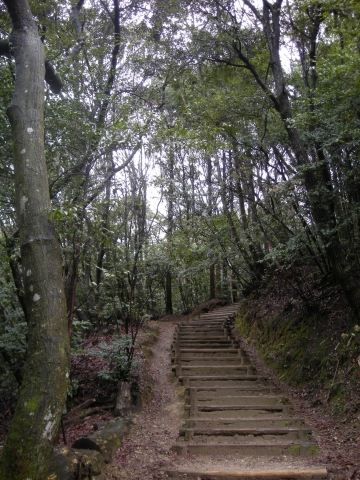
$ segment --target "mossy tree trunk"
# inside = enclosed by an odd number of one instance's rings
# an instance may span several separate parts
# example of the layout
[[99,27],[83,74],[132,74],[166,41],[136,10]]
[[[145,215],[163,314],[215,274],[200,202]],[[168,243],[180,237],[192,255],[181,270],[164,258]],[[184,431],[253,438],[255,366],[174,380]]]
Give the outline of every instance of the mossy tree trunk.
[[45,64],[44,51],[27,0],[4,0],[13,24],[11,42],[16,64],[16,78],[13,98],[7,112],[12,128],[14,144],[14,163],[17,219],[20,235],[21,254],[29,337],[27,358],[20,395],[8,437],[5,443],[0,462],[0,479],[5,480],[44,479],[66,396],[69,365],[69,341],[67,333],[66,305],[63,286],[60,247],[50,217],[50,202],[44,151],[44,86]]

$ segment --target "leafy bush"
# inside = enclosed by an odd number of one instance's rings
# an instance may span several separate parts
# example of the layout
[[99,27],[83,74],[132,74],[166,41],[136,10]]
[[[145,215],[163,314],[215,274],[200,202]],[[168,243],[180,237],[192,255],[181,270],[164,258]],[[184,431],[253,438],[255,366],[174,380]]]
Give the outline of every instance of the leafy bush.
[[99,378],[113,382],[122,380],[125,381],[129,381],[131,376],[134,374],[138,366],[136,359],[134,357],[134,347],[132,337],[129,335],[124,335],[108,344],[103,342],[99,344],[99,345],[88,350],[89,354],[103,357],[108,359],[108,368],[101,370],[98,374]]

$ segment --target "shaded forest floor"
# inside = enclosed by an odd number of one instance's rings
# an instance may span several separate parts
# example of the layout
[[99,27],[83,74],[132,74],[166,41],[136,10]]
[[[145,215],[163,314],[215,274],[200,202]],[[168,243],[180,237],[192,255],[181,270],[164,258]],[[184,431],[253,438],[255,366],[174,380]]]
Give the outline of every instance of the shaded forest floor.
[[[263,292],[261,297],[251,297],[243,301],[238,329],[247,340],[241,339],[243,346],[248,352],[259,373],[267,375],[279,388],[291,397],[297,414],[303,417],[313,430],[314,438],[318,442],[321,455],[310,462],[327,466],[331,479],[360,479],[360,420],[359,377],[357,331],[353,337],[354,323],[334,287],[329,286],[327,291],[322,285],[321,294],[312,291],[311,295],[319,295],[320,308],[312,314],[290,296],[281,294],[279,279],[279,296],[276,288]],[[162,478],[168,468],[180,462],[196,465],[196,458],[179,459],[169,450],[175,442],[182,416],[182,390],[170,373],[169,347],[176,322],[186,317],[169,316],[157,321],[151,321],[139,333],[136,357],[139,365],[138,374],[135,379],[140,389],[143,402],[133,416],[133,424],[113,462],[102,475],[102,479],[112,478],[126,480]],[[69,406],[70,413],[65,422],[65,433],[67,444],[71,445],[75,439],[99,429],[112,418],[117,385],[99,377],[99,373],[106,365],[105,357],[88,354],[102,343],[110,343],[115,331],[109,331],[90,335],[83,341],[72,358],[71,383]],[[318,322],[306,338],[297,339],[304,352],[304,358],[296,358],[296,345],[287,344],[287,335],[293,338],[302,321],[308,327],[309,315],[311,324]],[[321,366],[314,360],[308,365],[310,357],[307,352],[315,349],[322,341],[328,350],[325,356],[320,349],[320,357],[327,360]],[[0,420],[2,427],[2,444],[11,415],[6,410]],[[276,458],[266,458],[263,463],[271,467],[284,460]],[[201,305],[199,311],[207,311],[215,306],[216,302]],[[326,311],[332,307],[338,310],[337,316]],[[284,377],[290,377],[293,387],[284,381]],[[211,466],[216,466],[219,459],[214,458]],[[233,459],[225,459],[230,465],[234,466]],[[59,433],[59,444],[63,443],[63,436]],[[294,376],[293,370],[299,370],[298,378]],[[304,369],[299,369],[299,363],[304,363]],[[251,465],[252,459],[247,459],[247,466]],[[291,329],[285,329],[285,325],[293,325]],[[293,358],[289,358],[288,350],[292,352]],[[294,466],[298,460],[292,459]],[[257,464],[252,467],[264,467]]]
[[[139,382],[147,400],[139,411],[133,415],[133,422],[130,432],[125,438],[113,461],[101,477],[103,479],[135,480],[140,479],[147,480],[163,478],[167,469],[178,465],[197,467],[200,462],[192,455],[180,459],[170,451],[171,445],[175,442],[183,415],[182,402],[182,390],[170,373],[170,360],[169,347],[176,322],[183,317],[167,317],[160,321],[150,322],[147,330],[141,332],[139,342],[142,346],[142,353],[137,354],[142,358],[141,374]],[[341,412],[337,411],[336,405],[328,395],[319,375],[311,374],[312,382],[300,387],[291,387],[269,368],[259,354],[253,343],[241,339],[242,345],[247,351],[260,374],[264,374],[285,393],[291,397],[297,415],[302,416],[313,430],[313,434],[321,453],[318,457],[305,459],[309,466],[322,465],[328,468],[330,479],[347,480],[360,479],[360,460],[359,456],[360,436],[360,414],[355,412],[356,398],[349,396],[344,398],[344,403]],[[233,468],[274,468],[284,464],[284,458],[276,457],[257,459],[248,457],[238,460],[238,466],[233,457],[212,457],[207,459],[208,467],[217,468],[221,463]],[[79,435],[85,426],[90,433],[93,424],[111,416],[111,412],[102,412],[84,422],[83,426],[69,427],[67,433],[68,437]],[[288,458],[285,463],[291,468],[304,463],[304,459]],[[266,296],[262,305],[265,309]]]

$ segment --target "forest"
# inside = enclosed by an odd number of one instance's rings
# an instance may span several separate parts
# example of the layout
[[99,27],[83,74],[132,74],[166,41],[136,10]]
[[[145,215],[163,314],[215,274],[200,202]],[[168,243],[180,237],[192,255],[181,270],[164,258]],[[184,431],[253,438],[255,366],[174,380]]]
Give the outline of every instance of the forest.
[[[78,0],[4,0],[0,4],[0,225],[0,410],[9,411],[13,418],[0,461],[0,479],[44,478],[68,391],[70,354],[85,335],[111,328],[118,334],[115,348],[121,351],[116,380],[128,380],[131,376],[137,332],[151,318],[189,312],[196,304],[217,298],[243,302],[239,330],[256,341],[267,351],[270,364],[281,370],[286,362],[285,379],[300,383],[324,370],[323,383],[330,385],[329,397],[346,388],[337,378],[343,370],[355,379],[344,395],[359,393],[358,374],[360,363],[360,97],[360,3],[356,0]],[[313,342],[324,346],[300,379],[287,351],[292,349],[291,336],[303,347],[310,329],[317,330]],[[275,346],[278,331],[281,346]]]

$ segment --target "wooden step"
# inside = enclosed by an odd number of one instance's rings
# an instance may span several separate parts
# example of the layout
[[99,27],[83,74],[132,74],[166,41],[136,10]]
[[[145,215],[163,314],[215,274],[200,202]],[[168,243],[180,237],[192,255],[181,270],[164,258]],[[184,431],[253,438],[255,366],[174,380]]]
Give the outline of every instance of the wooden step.
[[244,480],[277,480],[281,479],[294,480],[300,480],[304,479],[309,480],[327,479],[327,470],[324,468],[302,468],[300,469],[273,469],[261,470],[257,469],[245,470],[226,470],[190,469],[182,469],[170,470],[166,472],[167,476],[179,480],[183,479],[190,480],[235,480],[239,479]]
[[282,405],[290,405],[287,396],[273,395],[246,395],[233,395],[210,397],[200,397],[196,396],[196,402],[199,407],[207,406],[220,405],[231,405],[235,406],[242,405],[250,406],[257,405],[264,405],[266,406],[273,405],[277,406]]
[[279,388],[269,385],[241,385],[239,386],[225,386],[203,387],[189,387],[185,390],[188,396],[195,395],[199,398],[206,398],[210,396],[213,398],[227,396],[250,396],[255,395],[259,396],[268,395],[275,395],[279,394]]
[[253,374],[253,366],[235,365],[179,365],[179,364],[175,367],[181,376],[199,376],[203,375],[210,376],[225,376],[244,375]]
[[[316,446],[311,442],[311,431],[299,417],[293,417],[293,408],[286,396],[280,394],[278,388],[269,385],[266,377],[257,374],[245,352],[233,337],[229,328],[229,319],[234,317],[235,308],[230,315],[228,312],[202,314],[197,320],[178,325],[172,346],[173,371],[186,389],[184,411],[184,426],[180,428],[178,441],[171,449],[181,455],[189,454],[198,456],[205,455],[247,456],[308,456],[317,454]],[[248,478],[326,478],[326,469],[303,469],[298,476],[293,477],[294,471],[275,470],[266,477],[266,471],[254,471],[254,476]],[[249,472],[236,470],[209,472],[210,478],[246,478]],[[207,478],[206,473],[197,471],[194,475],[199,479]],[[192,471],[184,470],[187,479],[191,478]],[[179,470],[174,470],[171,475],[181,474]]]
[[256,456],[270,456],[289,455],[305,457],[317,454],[317,449],[312,443],[294,443],[290,442],[286,443],[278,443],[270,442],[268,443],[211,443],[177,443],[170,449],[180,455],[185,455],[189,454],[194,455],[233,455]]
[[215,350],[211,348],[206,348],[202,349],[196,348],[179,348],[179,356],[184,357],[192,356],[201,357],[207,356],[208,357],[217,357],[220,355],[240,356],[244,356],[244,350],[237,348],[219,349],[221,348]]
[[311,437],[311,430],[307,428],[288,427],[280,428],[279,427],[265,428],[256,427],[250,428],[251,427],[243,428],[228,428],[224,427],[218,428],[181,428],[179,432],[179,436],[185,436],[188,440],[198,436],[219,437],[225,437],[229,436],[234,437],[249,437],[253,438],[260,437],[264,440],[275,437],[285,439],[309,441]]
[[220,375],[216,376],[208,376],[204,375],[194,376],[189,376],[183,375],[178,377],[179,381],[180,381],[186,386],[199,386],[197,387],[206,386],[212,387],[215,386],[234,386],[247,385],[262,384],[266,384],[267,378],[259,375],[245,375],[223,376]]
[[177,357],[177,363],[181,363],[184,366],[190,365],[195,366],[206,366],[211,365],[215,366],[222,365],[243,365],[243,362],[249,361],[247,357],[229,356],[207,357],[188,357],[188,358],[180,356],[181,357]]
[[277,415],[268,417],[264,416],[252,418],[254,417],[247,418],[219,417],[212,418],[192,417],[185,420],[185,428],[270,428],[293,427],[304,427],[305,424],[302,418]]
[[232,417],[236,414],[238,418],[247,417],[256,417],[268,415],[277,415],[279,414],[288,415],[292,413],[292,405],[222,405],[202,406],[197,404],[193,405],[187,404],[185,407],[185,413],[188,413],[189,417],[195,416],[202,417],[217,416],[228,417]]
[[206,348],[207,346],[211,345],[211,348],[227,348],[225,347],[235,348],[234,345],[238,346],[237,342],[225,339],[226,338],[215,341],[209,339],[209,340],[205,338],[201,340],[197,339],[193,340],[183,340],[181,339],[173,343],[176,344],[181,348],[191,347],[194,348],[197,346]]
[[215,326],[205,328],[200,325],[198,326],[189,328],[183,327],[175,329],[174,337],[175,336],[179,335],[177,334],[186,335],[197,335],[201,334],[210,335],[217,335],[221,336],[229,333],[225,324],[221,323],[222,324],[214,325]]
[[194,341],[203,341],[201,340],[213,341],[215,342],[219,340],[220,341],[224,340],[228,341],[232,341],[229,339],[227,335],[223,334],[219,335],[211,334],[201,334],[199,333],[195,335],[187,334],[183,334],[174,336],[174,341],[178,341],[180,342],[189,340]]

